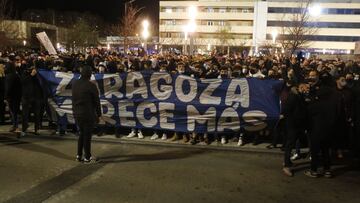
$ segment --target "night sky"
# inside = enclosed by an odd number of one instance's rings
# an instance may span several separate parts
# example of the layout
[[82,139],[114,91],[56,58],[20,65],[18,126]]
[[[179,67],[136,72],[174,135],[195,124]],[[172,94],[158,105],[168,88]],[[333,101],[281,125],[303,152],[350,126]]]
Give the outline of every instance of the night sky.
[[[124,11],[124,4],[127,0],[25,0],[13,0],[15,4],[15,8],[17,9],[19,14],[28,9],[46,9],[48,8],[61,11],[89,11],[92,13],[100,15],[106,22],[113,23],[117,21],[122,15]],[[147,17],[153,22],[157,23],[158,19],[159,7],[159,0],[137,0],[133,3],[140,7],[144,7],[142,14]]]

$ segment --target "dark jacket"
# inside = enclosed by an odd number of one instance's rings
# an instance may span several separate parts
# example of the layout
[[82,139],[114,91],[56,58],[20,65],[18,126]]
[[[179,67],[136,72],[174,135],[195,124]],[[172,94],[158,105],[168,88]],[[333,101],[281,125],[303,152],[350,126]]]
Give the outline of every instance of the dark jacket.
[[30,68],[25,67],[25,65],[23,65],[23,67],[21,69],[20,75],[22,87],[22,99],[25,100],[32,100],[30,101],[37,100],[42,100],[43,98],[42,88],[37,77],[37,75],[31,76],[31,73],[32,69]]
[[12,63],[7,63],[5,67],[5,99],[9,101],[9,100],[14,101],[20,101],[22,93],[20,76],[19,75],[15,68],[15,65]]
[[101,111],[99,95],[96,85],[85,79],[79,79],[73,83],[72,90],[72,107],[75,119],[89,119],[89,122],[93,122],[97,121],[97,118],[101,116]]
[[333,132],[336,119],[337,115],[337,109],[338,103],[337,105],[338,100],[336,96],[337,96],[335,88],[330,87],[325,85],[317,85],[311,88],[310,94],[311,100],[308,104],[308,112],[311,123],[311,135],[316,139],[324,139],[328,137]]
[[291,88],[291,90],[287,98],[284,102],[282,106],[282,113],[284,116],[286,120],[287,126],[290,128],[296,128],[305,127],[307,116],[307,105],[304,98],[302,96],[296,89],[297,88]]

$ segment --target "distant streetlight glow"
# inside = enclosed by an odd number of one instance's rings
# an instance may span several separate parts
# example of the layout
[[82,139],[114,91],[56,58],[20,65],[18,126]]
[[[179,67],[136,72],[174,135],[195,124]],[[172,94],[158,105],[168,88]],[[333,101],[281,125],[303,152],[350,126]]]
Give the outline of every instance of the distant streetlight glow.
[[111,50],[109,49],[111,48],[109,42],[107,45],[107,50]]
[[187,27],[189,29],[187,31],[190,33],[192,33],[196,31],[196,22],[194,21],[190,21]]
[[143,25],[143,29],[142,36],[144,40],[147,40],[148,39],[150,35],[149,30],[149,22],[148,20],[144,20],[142,24]]
[[197,7],[195,6],[189,6],[188,11],[189,19],[191,20],[195,20],[197,16],[198,11],[197,13]]
[[56,45],[57,49],[60,49],[61,47],[60,43],[57,43]]
[[308,10],[308,11],[311,16],[316,17],[320,16],[322,12],[322,8],[318,5],[315,5],[311,6]]
[[193,34],[196,30],[196,18],[198,13],[197,8],[198,7],[191,5],[193,6],[189,6],[187,10],[188,12],[189,21],[187,25],[184,27],[185,43],[185,51],[187,46],[186,41],[188,37],[188,34],[190,34],[190,52],[188,53],[192,54],[194,50],[194,41]]
[[26,47],[27,42],[25,39],[23,42],[24,47],[25,45]]

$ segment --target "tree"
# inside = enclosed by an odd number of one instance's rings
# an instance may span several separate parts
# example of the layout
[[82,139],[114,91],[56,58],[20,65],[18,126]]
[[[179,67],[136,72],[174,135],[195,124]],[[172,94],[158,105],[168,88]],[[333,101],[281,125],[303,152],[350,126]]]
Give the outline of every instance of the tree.
[[9,0],[0,0],[0,45],[1,47],[5,47],[13,45],[14,41],[13,40],[17,38],[18,34],[18,29],[13,24],[10,20],[12,19],[13,15],[13,5],[11,1]]
[[68,42],[69,47],[74,49],[77,48],[84,49],[85,47],[92,46],[96,46],[98,43],[98,32],[92,24],[88,20],[83,17],[79,17],[74,25],[69,29],[68,38],[67,40]]
[[281,29],[280,36],[279,34],[278,40],[281,45],[283,49],[291,55],[298,49],[305,47],[309,44],[310,40],[309,41],[309,36],[316,34],[318,30],[315,24],[310,22],[311,17],[309,11],[311,5],[314,0],[299,0],[299,7],[295,9],[295,11],[291,15],[289,19],[287,15],[283,16],[281,20],[284,25]]
[[136,35],[136,31],[141,27],[139,27],[140,23],[140,16],[139,18],[140,11],[144,8],[142,7],[140,8],[134,5],[132,0],[131,2],[127,2],[125,6],[125,13],[120,22],[120,23],[116,24],[112,26],[112,31],[115,35],[119,35],[123,37],[123,41],[124,51],[126,52],[128,47],[131,46],[132,42],[130,38]]
[[228,48],[227,51],[229,55],[230,44],[230,41],[234,39],[234,37],[232,33],[231,32],[231,27],[227,26],[220,26],[217,32],[218,38],[222,47],[222,51],[224,54],[225,50],[225,46],[229,47]]

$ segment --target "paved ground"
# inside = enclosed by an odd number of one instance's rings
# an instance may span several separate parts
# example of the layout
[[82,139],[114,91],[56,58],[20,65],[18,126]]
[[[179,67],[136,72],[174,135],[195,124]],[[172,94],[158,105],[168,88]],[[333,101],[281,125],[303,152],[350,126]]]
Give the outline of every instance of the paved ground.
[[12,135],[0,131],[0,202],[150,202],[360,202],[360,172],[353,167],[342,164],[335,166],[336,177],[332,179],[310,179],[301,174],[308,164],[305,160],[299,162],[296,175],[292,178],[285,177],[280,171],[282,160],[281,153],[260,152],[230,150],[222,148],[218,149],[177,145],[143,145],[117,142],[97,141],[93,143],[93,152],[102,159],[102,163],[94,165],[83,165],[74,161],[76,140],[70,138],[52,139],[48,137],[26,137],[19,140]]

